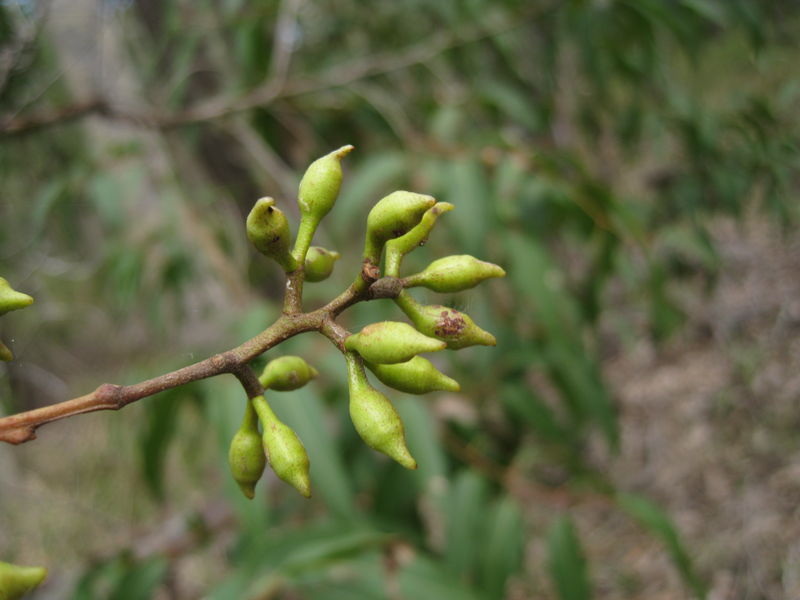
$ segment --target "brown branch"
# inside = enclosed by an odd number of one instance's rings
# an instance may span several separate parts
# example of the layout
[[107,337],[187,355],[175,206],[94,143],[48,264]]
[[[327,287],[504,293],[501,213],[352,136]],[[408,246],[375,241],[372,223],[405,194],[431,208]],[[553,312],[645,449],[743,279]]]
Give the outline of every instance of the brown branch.
[[347,331],[333,321],[345,309],[360,301],[397,296],[402,288],[401,280],[386,278],[375,281],[373,271],[365,268],[360,279],[367,285],[361,286],[352,285],[330,303],[310,313],[299,312],[302,286],[302,269],[290,274],[286,281],[300,282],[300,286],[286,286],[287,304],[298,307],[298,311],[285,314],[264,331],[237,347],[180,369],[142,382],[126,386],[104,383],[91,393],[59,403],[0,418],[0,442],[19,444],[35,439],[37,429],[44,424],[86,413],[104,410],[118,410],[137,400],[195,381],[227,373],[235,375],[250,398],[263,393],[263,389],[248,363],[256,357],[289,338],[308,331],[319,331],[328,337],[342,350]]

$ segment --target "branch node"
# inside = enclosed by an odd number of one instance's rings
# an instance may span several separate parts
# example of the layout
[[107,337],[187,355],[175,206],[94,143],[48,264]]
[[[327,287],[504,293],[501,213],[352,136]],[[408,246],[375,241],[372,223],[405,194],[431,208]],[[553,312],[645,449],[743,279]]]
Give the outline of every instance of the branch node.
[[232,372],[236,366],[235,358],[227,352],[223,353],[219,353],[212,356],[210,360],[214,368],[224,372]]
[[96,389],[94,395],[98,402],[102,404],[112,406],[116,411],[125,405],[122,393],[122,386],[108,383],[104,383]]
[[365,258],[362,263],[361,278],[368,284],[374,283],[380,276],[380,268],[369,258]]
[[382,277],[370,285],[368,293],[370,299],[375,299],[396,298],[403,289],[403,281],[394,277]]

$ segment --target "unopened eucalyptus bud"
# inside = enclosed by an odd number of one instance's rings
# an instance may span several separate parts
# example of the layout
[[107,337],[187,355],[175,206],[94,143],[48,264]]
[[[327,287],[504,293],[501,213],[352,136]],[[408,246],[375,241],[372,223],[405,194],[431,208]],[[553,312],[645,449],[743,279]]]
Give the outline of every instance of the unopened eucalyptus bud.
[[230,468],[234,479],[237,483],[245,496],[250,500],[255,496],[255,486],[262,476],[266,461],[261,436],[258,430],[258,421],[256,413],[251,401],[248,400],[242,424],[234,436],[231,442],[228,455]]
[[4,562],[0,562],[0,600],[16,600],[24,596],[42,583],[47,575],[47,570],[42,567],[28,567],[15,565]]
[[297,267],[297,262],[292,256],[289,249],[291,238],[288,221],[282,211],[276,207],[274,199],[267,197],[258,200],[251,210],[247,218],[246,225],[247,236],[260,252],[278,262],[286,272],[294,271]]
[[0,277],[0,316],[11,311],[21,309],[26,307],[33,303],[33,298],[26,294],[17,291],[13,289],[6,279]]
[[435,199],[431,196],[405,191],[395,191],[382,199],[372,208],[367,218],[367,236],[364,257],[376,261],[380,256],[384,244],[389,240],[403,235],[419,223],[424,213],[435,204]]
[[308,216],[318,222],[333,208],[339,192],[342,180],[341,160],[355,148],[351,145],[346,145],[314,161],[307,169],[299,185],[298,202],[302,217]]
[[328,278],[332,272],[336,261],[341,257],[338,252],[327,250],[321,247],[313,246],[309,248],[305,261],[305,280],[311,282],[317,282],[322,281]]
[[447,345],[442,341],[421,333],[406,323],[387,321],[367,325],[360,332],[350,336],[345,341],[345,349],[355,351],[369,362],[383,364],[390,364],[406,362],[419,353],[443,350]]
[[13,354],[9,348],[0,340],[0,361],[8,362],[14,359]]
[[386,244],[386,258],[385,271],[387,276],[398,277],[401,263],[404,256],[425,243],[439,216],[453,209],[453,205],[446,202],[438,202],[424,213],[420,222],[409,231],[400,237],[390,240]]
[[369,384],[361,362],[355,355],[349,352],[346,356],[348,371],[348,380],[350,400],[349,405],[350,416],[356,430],[367,445],[376,450],[385,454],[406,468],[416,470],[417,464],[407,447],[401,418],[389,400],[381,393]]
[[317,227],[324,216],[332,209],[338,196],[342,179],[341,159],[354,149],[352,145],[346,145],[314,161],[307,169],[300,183],[298,197],[301,219],[293,255],[299,262],[304,260]]
[[440,293],[453,293],[472,288],[484,280],[489,278],[505,276],[505,272],[500,266],[480,260],[469,255],[455,255],[439,259],[431,263],[421,272],[406,278],[407,287],[422,286]]
[[416,356],[409,361],[395,364],[384,364],[366,363],[369,368],[381,382],[388,386],[403,392],[417,395],[437,391],[445,391],[456,392],[460,391],[460,386],[457,381],[440,372],[430,361],[420,356]]
[[318,371],[312,367],[302,358],[298,356],[285,356],[269,361],[258,380],[264,388],[279,391],[290,391],[298,389],[304,386],[318,375]]
[[270,465],[278,477],[293,486],[305,497],[310,497],[309,459],[305,449],[295,432],[285,424],[279,420],[263,396],[258,396],[252,400],[263,428],[263,447]]
[[452,308],[440,305],[422,305],[416,301],[404,290],[395,300],[396,302],[411,320],[419,331],[429,336],[437,338],[446,342],[448,348],[455,350],[474,345],[496,346],[496,339],[492,334],[478,327],[468,315]]

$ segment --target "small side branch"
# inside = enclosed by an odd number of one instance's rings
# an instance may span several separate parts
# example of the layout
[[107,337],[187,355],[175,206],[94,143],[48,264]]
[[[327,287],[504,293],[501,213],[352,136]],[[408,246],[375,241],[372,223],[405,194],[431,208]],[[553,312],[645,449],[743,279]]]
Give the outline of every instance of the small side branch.
[[107,383],[88,394],[62,402],[9,416],[0,419],[0,442],[19,444],[35,439],[37,429],[44,424],[82,414],[105,410],[118,410],[137,400],[195,381],[227,373],[235,374],[249,396],[261,394],[260,384],[248,365],[249,361],[288,338],[303,332],[320,329],[322,315],[312,313],[292,319],[281,318],[257,336],[235,348],[182,368],[142,382],[126,386],[121,386]]

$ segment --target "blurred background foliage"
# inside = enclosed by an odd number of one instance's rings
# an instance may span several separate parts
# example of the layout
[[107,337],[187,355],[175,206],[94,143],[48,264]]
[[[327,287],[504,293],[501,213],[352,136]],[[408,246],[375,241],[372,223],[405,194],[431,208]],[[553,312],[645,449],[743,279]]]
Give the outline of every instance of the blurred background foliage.
[[[6,413],[56,401],[106,382],[130,383],[223,350],[262,330],[279,311],[282,276],[246,245],[242,221],[256,198],[272,194],[294,216],[296,184],[311,159],[351,142],[341,199],[318,233],[317,242],[344,254],[331,280],[307,286],[306,306],[315,306],[347,286],[357,265],[368,207],[392,189],[413,189],[455,204],[428,243],[405,262],[409,273],[446,254],[468,253],[505,266],[509,277],[442,301],[465,311],[498,338],[498,346],[439,356],[443,370],[461,382],[463,393],[418,398],[393,393],[420,469],[409,473],[363,446],[348,421],[343,360],[324,340],[303,335],[268,354],[302,353],[323,375],[307,389],[274,396],[277,413],[298,431],[311,457],[314,499],[305,501],[275,479],[260,483],[255,502],[244,501],[226,471],[226,449],[244,404],[235,381],[211,380],[165,393],[114,414],[98,414],[47,427],[32,445],[0,448],[0,557],[48,565],[52,575],[40,598],[470,598],[675,598],[724,593],[715,597],[776,598],[798,592],[798,555],[736,579],[741,563],[714,564],[715,531],[695,525],[690,544],[644,473],[614,470],[625,450],[625,417],[607,369],[623,355],[677,353],[710,335],[693,315],[713,292],[725,265],[714,228],[720,223],[766,222],[770,238],[787,239],[798,221],[798,5],[788,0],[454,0],[362,3],[354,0],[16,1],[0,4],[0,273],[37,299],[35,308],[3,320],[3,333],[20,359],[0,372],[1,407]],[[349,329],[399,315],[391,303],[368,303],[345,315]],[[739,363],[758,371],[745,346]],[[718,570],[733,572],[734,582],[720,582]]]

